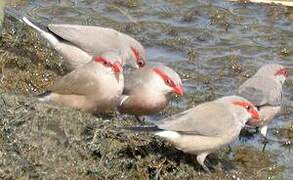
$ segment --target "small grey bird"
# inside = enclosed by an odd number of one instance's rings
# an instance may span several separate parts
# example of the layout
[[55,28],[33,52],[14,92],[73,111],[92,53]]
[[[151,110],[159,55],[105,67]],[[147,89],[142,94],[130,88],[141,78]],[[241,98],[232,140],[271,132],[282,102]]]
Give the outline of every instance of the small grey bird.
[[99,56],[106,51],[117,50],[121,51],[122,56],[122,64],[128,64],[135,68],[139,68],[144,66],[146,61],[144,47],[138,41],[131,37],[123,33],[117,31],[113,29],[95,26],[72,25],[68,24],[49,24],[47,27],[48,32],[45,31],[38,27],[30,21],[25,17],[23,17],[23,21],[30,26],[40,33],[44,38],[48,40],[53,47],[64,57],[66,64],[70,70],[72,70],[91,61],[94,57]]
[[259,114],[255,106],[244,98],[237,96],[227,96],[219,99],[201,104],[188,110],[159,121],[152,122],[156,125],[155,126],[147,127],[146,126],[140,127],[135,127],[125,128],[135,131],[146,131],[153,132],[155,135],[160,136],[170,141],[178,149],[186,153],[197,154],[197,162],[203,167],[205,171],[210,172],[208,168],[204,163],[207,155],[223,146],[229,145],[232,142],[237,139],[242,128],[248,123],[251,125],[258,124]]
[[288,72],[287,72],[286,68],[278,64],[269,64],[263,66],[257,71],[255,75],[248,79],[238,88],[237,95],[245,98],[252,102],[259,110],[260,114],[260,120],[261,118],[260,124],[257,125],[261,127],[261,134],[265,137],[267,133],[268,124],[272,122],[274,116],[279,112],[281,108],[282,98],[282,86],[288,76]]
[[120,113],[124,113],[134,115],[138,118],[138,116],[151,115],[160,111],[166,107],[170,99],[172,94],[176,94],[182,96],[183,92],[182,83],[179,75],[175,71],[168,67],[162,64],[155,64],[151,65],[148,65],[140,69],[131,72],[125,75],[125,83],[123,93],[121,100],[120,105],[117,107]]
[[121,61],[121,57],[115,52],[105,52],[105,53],[97,57],[90,62],[72,71],[68,74],[63,77],[52,86],[46,93],[39,95],[39,100],[41,101],[59,105],[73,107],[89,112],[94,113],[100,113],[112,110],[116,107],[117,102],[122,93],[124,84]]

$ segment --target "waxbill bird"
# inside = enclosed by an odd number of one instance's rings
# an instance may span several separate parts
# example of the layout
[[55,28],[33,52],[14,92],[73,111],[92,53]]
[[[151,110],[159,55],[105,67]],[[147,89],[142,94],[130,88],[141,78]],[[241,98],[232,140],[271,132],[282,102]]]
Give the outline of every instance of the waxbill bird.
[[236,94],[247,99],[250,101],[259,109],[261,122],[257,125],[261,128],[261,134],[266,137],[268,125],[272,122],[274,116],[279,112],[281,108],[282,94],[282,86],[288,76],[288,72],[287,72],[286,68],[278,64],[268,64],[261,67],[256,73],[256,74],[247,80],[239,87]]
[[239,137],[240,130],[244,127],[246,123],[253,124],[257,123],[259,118],[259,114],[255,106],[244,98],[237,96],[227,96],[219,99],[201,104],[188,110],[159,121],[155,121],[153,122],[155,126],[145,126],[125,128],[135,131],[148,131],[153,133],[168,140],[178,149],[186,153],[197,154],[197,162],[203,167],[205,171],[210,172],[204,162],[207,156],[207,155],[223,146],[228,145]]
[[48,32],[38,27],[30,21],[25,17],[23,17],[23,21],[30,26],[40,33],[43,37],[49,41],[53,48],[54,48],[64,57],[66,64],[70,70],[74,69],[91,61],[95,57],[101,55],[104,51],[118,50],[122,52],[122,64],[128,64],[135,68],[139,68],[145,66],[145,51],[143,47],[140,42],[129,36],[123,33],[117,31],[113,29],[96,26],[73,25],[67,24],[49,24],[47,27]]
[[121,95],[123,90],[124,82],[122,70],[121,60],[120,56],[113,52],[107,52],[95,58],[90,62],[72,71],[68,74],[63,77],[52,86],[48,91],[43,94],[39,95],[39,100],[41,101],[59,105],[64,106],[74,107],[88,112],[95,113],[100,113],[112,110],[116,107],[117,101]]
[[120,113],[135,115],[139,120],[138,116],[149,115],[155,114],[160,111],[166,107],[172,95],[176,94],[182,97],[183,93],[182,83],[179,75],[172,69],[162,64],[155,64],[151,65],[147,65],[141,69],[135,70],[125,75],[125,83],[123,93],[121,97],[121,101],[117,107]]

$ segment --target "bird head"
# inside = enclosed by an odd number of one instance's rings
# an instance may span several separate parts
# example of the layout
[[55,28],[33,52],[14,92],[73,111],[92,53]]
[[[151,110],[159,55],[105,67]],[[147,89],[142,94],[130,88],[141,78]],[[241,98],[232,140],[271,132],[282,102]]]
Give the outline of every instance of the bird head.
[[99,63],[106,68],[111,70],[114,73],[121,73],[123,70],[121,57],[115,52],[110,51],[105,53],[104,52],[101,56],[97,56],[95,59],[95,62],[98,63]]
[[257,109],[252,103],[245,99],[241,97],[236,96],[235,95],[231,101],[231,102],[233,106],[234,110],[236,110],[237,114],[237,116],[242,118],[247,121],[245,123],[249,125],[255,125],[259,123],[260,119],[259,111]]
[[278,64],[268,64],[261,67],[256,74],[258,76],[272,77],[274,79],[282,84],[283,84],[288,77],[288,73],[287,69],[283,66]]
[[163,65],[159,65],[152,68],[156,80],[158,81],[154,84],[158,84],[157,85],[154,90],[163,92],[165,94],[175,93],[176,95],[183,96],[184,91],[182,85],[181,79],[180,77],[175,71],[168,67]]
[[129,45],[127,49],[128,57],[130,58],[127,58],[125,63],[129,65],[134,68],[138,69],[144,67],[146,63],[145,50],[141,43],[136,40],[131,38],[132,39],[127,38],[128,42]]
[[260,116],[259,112],[255,106],[250,102],[244,98],[243,98],[239,96],[228,96],[218,99],[217,101],[221,103],[221,105],[228,108],[233,115],[234,115],[235,119],[239,120],[242,125],[248,124],[250,125],[254,125],[258,124],[260,120]]

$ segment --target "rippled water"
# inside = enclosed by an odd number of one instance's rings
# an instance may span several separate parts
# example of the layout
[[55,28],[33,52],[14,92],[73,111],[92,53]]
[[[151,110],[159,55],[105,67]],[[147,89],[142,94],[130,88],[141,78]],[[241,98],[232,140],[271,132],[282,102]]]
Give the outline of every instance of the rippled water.
[[[151,61],[160,61],[174,67],[182,76],[185,80],[184,85],[187,92],[185,98],[180,104],[185,108],[205,100],[210,100],[216,97],[233,94],[234,90],[244,81],[246,76],[252,75],[261,65],[269,63],[279,63],[287,66],[293,74],[293,9],[281,6],[258,4],[243,4],[212,0],[207,1],[203,0],[130,0],[126,1],[120,0],[103,1],[89,0],[85,1],[81,0],[10,0],[7,4],[21,10],[24,14],[37,21],[44,23],[68,23],[97,25],[111,27],[127,33],[139,40],[146,46],[147,58]],[[277,155],[277,162],[285,166],[284,178],[293,179],[293,157],[292,152],[275,142],[271,142],[267,149]],[[289,126],[292,116],[288,115],[275,119],[275,123],[271,126],[269,138],[283,140],[287,138],[274,135],[272,132]],[[285,96],[292,101],[292,81],[285,85]],[[252,145],[261,150],[261,146],[256,141],[248,140],[248,144]],[[198,97],[200,93],[200,101],[195,103],[191,97]]]

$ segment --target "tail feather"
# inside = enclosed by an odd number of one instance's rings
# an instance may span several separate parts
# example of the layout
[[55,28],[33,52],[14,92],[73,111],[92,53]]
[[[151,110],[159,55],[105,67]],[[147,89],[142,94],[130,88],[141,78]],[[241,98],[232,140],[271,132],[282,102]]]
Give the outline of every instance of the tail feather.
[[56,46],[59,42],[58,38],[52,34],[43,30],[34,24],[28,19],[25,17],[23,17],[22,20],[28,25],[37,31],[53,45],[51,46]]
[[130,130],[136,132],[150,132],[156,135],[170,140],[174,140],[178,139],[181,135],[179,132],[168,130],[160,129],[159,127],[155,126],[139,126],[137,127],[132,127],[122,128],[125,129]]
[[128,130],[136,132],[155,132],[162,131],[162,129],[161,129],[156,126],[138,126],[134,127],[123,127],[122,129]]
[[50,97],[49,96],[51,93],[51,91],[47,91],[38,95],[37,96],[37,97],[39,101],[44,102],[48,101]]

